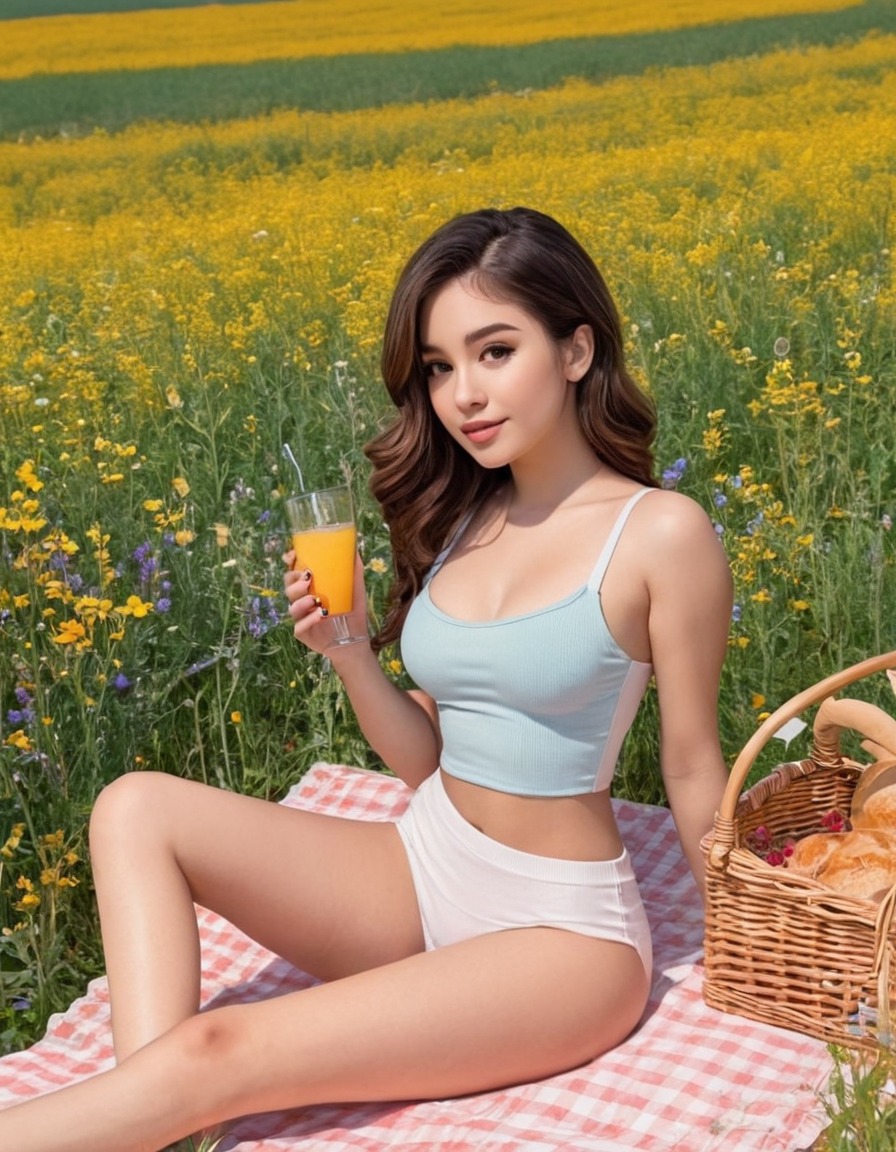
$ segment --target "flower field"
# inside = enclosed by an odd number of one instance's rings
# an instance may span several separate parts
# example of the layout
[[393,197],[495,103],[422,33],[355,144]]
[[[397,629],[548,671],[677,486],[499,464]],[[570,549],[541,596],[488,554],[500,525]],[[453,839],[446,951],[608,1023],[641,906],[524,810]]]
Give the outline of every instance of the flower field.
[[[673,58],[636,73],[527,84],[427,101],[385,99],[346,109],[288,107],[212,121],[182,101],[177,120],[137,117],[121,130],[17,131],[0,140],[0,810],[0,1051],[27,1042],[100,964],[83,831],[96,791],[122,771],[152,767],[275,798],[316,758],[375,766],[325,665],[302,654],[282,620],[280,504],[292,485],[279,450],[289,440],[312,484],[349,477],[359,501],[371,610],[377,612],[388,580],[388,536],[367,494],[363,444],[386,413],[377,367],[379,333],[396,271],[412,247],[448,215],[485,204],[531,204],[559,216],[594,253],[620,303],[633,369],[659,404],[658,472],[709,509],[734,568],[737,596],[721,706],[726,755],[733,757],[766,712],[829,672],[896,644],[896,456],[892,445],[896,304],[891,247],[896,178],[896,31],[890,6],[814,0],[725,1],[713,13],[736,30],[759,16],[812,16],[813,39],[695,66]],[[183,65],[184,92],[202,83],[203,65],[262,62],[275,53],[373,57],[409,46],[451,50],[444,67],[470,66],[463,46],[525,44],[542,51],[541,5],[489,3],[414,28],[386,4],[368,29],[358,0],[14,19],[3,25],[0,78],[10,94],[48,70],[62,86],[85,66],[76,46],[96,36],[90,68],[113,73]],[[565,2],[551,15],[552,38],[655,33],[653,44],[693,23],[706,4]],[[627,745],[617,787],[638,800],[662,799],[650,704]],[[880,12],[880,28],[841,37],[822,35],[824,19],[842,21]],[[294,41],[282,34],[281,19],[297,21]],[[383,659],[400,681],[400,652]]]
[[78,15],[12,21],[6,27],[0,67],[0,79],[37,74],[202,65],[317,56],[395,52],[463,45],[520,45],[552,39],[658,31],[765,16],[838,10],[858,6],[862,0],[714,0],[709,19],[705,0],[678,0],[674,3],[631,3],[627,0],[560,0],[548,10],[537,0],[521,0],[511,6],[504,0],[448,7],[424,3],[409,7],[400,0],[339,0],[277,0],[267,3],[233,4],[210,17],[203,7]]

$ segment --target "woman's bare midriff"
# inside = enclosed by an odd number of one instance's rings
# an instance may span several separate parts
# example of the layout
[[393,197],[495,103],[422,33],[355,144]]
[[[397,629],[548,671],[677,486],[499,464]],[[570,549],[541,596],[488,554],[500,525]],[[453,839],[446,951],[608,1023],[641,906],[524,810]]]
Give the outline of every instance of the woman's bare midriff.
[[588,861],[616,859],[621,855],[623,846],[613,814],[608,791],[565,797],[533,797],[508,794],[457,779],[444,770],[440,770],[446,793],[460,814],[473,826],[488,837],[519,851],[560,859]]

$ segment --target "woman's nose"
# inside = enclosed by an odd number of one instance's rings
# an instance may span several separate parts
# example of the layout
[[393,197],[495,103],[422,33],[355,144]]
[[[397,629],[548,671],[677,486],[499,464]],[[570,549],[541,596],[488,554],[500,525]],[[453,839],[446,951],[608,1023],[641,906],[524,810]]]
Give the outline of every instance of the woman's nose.
[[464,411],[483,407],[487,402],[487,397],[473,370],[456,369],[455,373],[454,388],[454,401],[458,408]]

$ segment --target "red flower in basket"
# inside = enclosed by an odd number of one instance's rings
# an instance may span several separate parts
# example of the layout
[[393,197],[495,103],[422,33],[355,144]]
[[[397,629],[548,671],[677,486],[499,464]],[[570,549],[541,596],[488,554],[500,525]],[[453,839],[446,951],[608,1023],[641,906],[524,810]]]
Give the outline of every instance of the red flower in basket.
[[[793,855],[796,842],[793,837],[773,838],[766,825],[760,825],[745,838],[747,847],[771,866],[785,866]],[[851,827],[850,821],[839,810],[835,809],[825,814],[821,821],[822,830],[834,833],[849,831]]]
[[776,842],[765,825],[760,825],[746,837],[746,844],[749,849],[771,866],[784,866],[794,850],[794,841],[791,836],[780,842]]
[[829,832],[842,832],[851,830],[851,825],[849,820],[839,810],[835,809],[826,814],[822,819],[821,823],[823,828]]

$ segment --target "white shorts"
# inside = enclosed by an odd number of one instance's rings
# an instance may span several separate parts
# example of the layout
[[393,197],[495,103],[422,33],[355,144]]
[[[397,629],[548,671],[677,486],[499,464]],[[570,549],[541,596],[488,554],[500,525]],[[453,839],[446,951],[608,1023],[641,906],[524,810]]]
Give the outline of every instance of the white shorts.
[[481,833],[458,812],[445,791],[439,770],[421,784],[397,825],[407,853],[417,896],[427,950],[491,932],[522,927],[548,926],[629,945],[638,953],[649,979],[653,960],[650,930],[629,855],[625,849],[618,859],[603,861],[575,861],[535,855],[511,848]]

